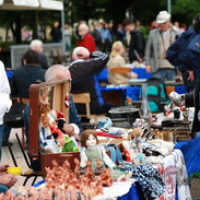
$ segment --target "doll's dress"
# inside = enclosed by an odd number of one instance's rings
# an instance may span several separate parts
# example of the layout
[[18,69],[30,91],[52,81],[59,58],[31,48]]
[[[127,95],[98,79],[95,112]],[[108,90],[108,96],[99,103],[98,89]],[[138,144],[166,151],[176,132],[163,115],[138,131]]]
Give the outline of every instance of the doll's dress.
[[125,172],[120,170],[121,169],[115,168],[111,168],[108,166],[106,164],[104,160],[103,149],[102,149],[99,147],[90,148],[92,147],[85,149],[85,153],[87,157],[87,158],[91,163],[92,169],[95,170],[97,168],[96,159],[98,159],[102,162],[102,166],[103,168],[107,168],[111,170],[111,173],[113,180],[117,180],[118,177],[124,174],[126,174]]

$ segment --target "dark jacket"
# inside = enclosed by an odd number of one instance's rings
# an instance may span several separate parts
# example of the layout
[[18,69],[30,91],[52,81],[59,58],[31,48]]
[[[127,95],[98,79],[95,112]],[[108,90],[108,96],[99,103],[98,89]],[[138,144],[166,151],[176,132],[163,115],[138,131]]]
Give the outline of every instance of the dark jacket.
[[195,109],[194,118],[192,126],[192,138],[199,130],[200,132],[200,122],[198,118],[198,114],[200,111],[200,81],[199,81],[195,89],[194,93],[186,93],[185,96],[185,103],[186,101],[185,106],[188,107],[194,107]]
[[44,69],[48,69],[49,68],[49,64],[48,63],[47,58],[43,53],[39,52],[38,52],[39,58],[39,62],[40,66]]
[[52,37],[53,42],[60,42],[62,38],[62,34],[60,28],[57,28],[53,27],[50,33],[50,34]]
[[[107,54],[100,52],[93,52],[91,55],[92,59],[86,60],[81,59],[75,60],[70,64],[69,71],[70,71],[72,80],[71,93],[80,93],[87,92],[91,94],[91,112],[97,114],[103,113],[106,111],[101,109],[101,107],[105,105],[105,104],[100,88],[98,81],[97,76],[103,69],[106,65],[107,62],[109,58]],[[84,105],[79,105],[77,104],[76,106],[79,114],[81,114],[85,113]]]
[[192,39],[196,34],[196,33],[193,28],[194,27],[189,27],[189,29],[181,34],[175,42],[168,48],[166,58],[172,65],[176,66],[179,70],[180,71],[187,71],[188,69],[187,62],[186,64],[187,49],[188,45]]
[[144,56],[145,44],[144,39],[142,35],[141,31],[137,30],[133,30],[135,31],[130,32],[131,36],[129,47],[129,60],[131,63],[136,60],[137,60],[137,58],[134,52],[134,50],[137,51],[137,52],[142,59]]
[[11,83],[12,95],[14,96],[18,96],[24,98],[29,98],[29,88],[31,84],[33,84],[43,82],[46,80],[44,78],[46,70],[42,69],[40,66],[36,65],[26,65],[24,66],[19,68],[14,71]]

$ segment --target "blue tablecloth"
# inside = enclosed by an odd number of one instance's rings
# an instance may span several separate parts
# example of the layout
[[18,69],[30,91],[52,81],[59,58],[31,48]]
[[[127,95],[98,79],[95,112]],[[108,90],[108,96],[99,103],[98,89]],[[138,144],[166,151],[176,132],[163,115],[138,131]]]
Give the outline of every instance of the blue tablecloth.
[[[102,92],[114,91],[115,90],[121,91],[123,95],[123,99],[125,100],[127,96],[128,97],[132,99],[132,101],[136,101],[140,100],[140,95],[141,87],[139,86],[129,86],[123,87],[125,86],[120,86],[110,87],[102,86],[101,89]],[[185,86],[175,86],[175,91],[180,94],[183,94],[187,92],[187,90]]]
[[[151,77],[152,77],[152,73],[147,73],[145,69],[146,68],[133,68],[132,71],[133,72],[138,74],[138,79],[147,79]],[[108,82],[108,69],[106,68],[104,68],[101,72],[97,77],[98,77],[99,82]]]
[[[133,101],[137,101],[140,100],[140,93],[141,87],[139,86],[128,86],[126,87],[122,86],[108,87],[103,86],[105,87],[101,87],[101,91],[104,92],[116,90],[119,90],[123,92],[123,98],[125,101],[126,97],[127,97],[131,98]],[[147,79],[151,77],[152,77],[152,73],[147,73],[145,68],[133,68],[132,71],[138,74],[138,79]],[[100,74],[99,73],[98,78],[99,82],[108,82],[108,72],[107,68],[104,68]],[[187,92],[187,90],[185,86],[175,86],[175,91],[180,94],[183,94]]]
[[147,79],[152,77],[152,73],[147,73],[145,68],[133,68],[132,71],[133,72],[138,74],[138,79]]
[[142,191],[138,183],[136,181],[135,185],[132,185],[132,186],[127,194],[122,196],[123,197],[118,197],[117,200],[143,200],[145,199]]

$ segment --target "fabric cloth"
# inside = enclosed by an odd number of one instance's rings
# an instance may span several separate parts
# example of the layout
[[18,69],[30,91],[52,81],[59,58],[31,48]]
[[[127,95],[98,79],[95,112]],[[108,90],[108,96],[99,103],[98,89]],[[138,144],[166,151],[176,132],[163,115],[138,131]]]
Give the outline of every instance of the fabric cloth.
[[[97,76],[106,65],[107,62],[109,58],[107,54],[100,52],[94,52],[91,54],[92,58],[88,60],[84,60],[80,59],[72,61],[69,68],[70,73],[72,78],[71,93],[76,93],[74,94],[87,92],[91,94],[91,103],[90,105],[91,113],[98,114],[107,113],[110,108],[114,106],[113,104],[104,101],[100,87]],[[76,108],[77,108],[79,114],[85,114],[86,112],[85,105],[80,104],[76,104]]]
[[79,41],[77,46],[84,47],[88,49],[90,53],[91,52],[97,51],[96,50],[96,46],[95,41],[92,35],[88,33],[84,36],[83,37],[83,38]]
[[25,65],[25,66],[18,68],[14,71],[12,79],[12,83],[11,87],[12,91],[12,95],[17,96],[24,98],[29,98],[29,88],[31,84],[34,84],[44,82],[45,80],[44,78],[46,70],[42,69],[40,66],[36,65]]
[[185,164],[183,156],[181,152],[177,149],[175,150],[174,150],[164,158],[164,165],[154,164],[153,165],[159,172],[161,175],[164,182],[166,186],[166,190],[165,191],[160,197],[156,198],[156,200],[167,200],[171,199],[175,200],[175,199],[179,200],[186,199],[191,199],[190,190],[189,191],[189,186],[187,183],[187,178],[188,178]]
[[166,188],[161,176],[159,173],[153,166],[149,165],[133,165],[132,168],[132,177],[136,179],[139,183],[143,192],[145,197],[149,199],[155,199],[155,198],[160,196],[163,192],[164,194],[165,188]]
[[196,138],[188,141],[183,142],[179,142],[175,145],[175,149],[179,149],[183,154],[184,157],[187,170],[188,176],[190,176],[195,172],[196,172],[200,171],[200,153],[199,155],[200,149],[200,144],[199,146],[200,140],[200,135],[198,134]]
[[128,81],[129,81],[131,77],[131,73],[130,72],[121,74],[113,74],[113,72],[111,70],[114,68],[125,68],[125,67],[127,68],[124,57],[123,57],[119,54],[116,55],[116,56],[112,58],[111,56],[107,64],[108,72],[108,82],[112,84],[128,83]]
[[189,190],[188,180],[188,176],[186,167],[184,158],[182,152],[178,150],[174,150],[172,153],[174,156],[175,157],[176,169],[177,174],[176,175],[177,189],[178,195],[178,199],[191,199],[190,188]]

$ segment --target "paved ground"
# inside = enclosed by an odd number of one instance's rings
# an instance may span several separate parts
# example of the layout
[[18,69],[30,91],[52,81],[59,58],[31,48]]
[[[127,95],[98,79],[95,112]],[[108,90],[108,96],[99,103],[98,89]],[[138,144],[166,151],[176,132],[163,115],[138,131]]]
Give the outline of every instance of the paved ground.
[[[12,129],[10,140],[10,142],[12,142],[13,143],[12,148],[14,152],[15,157],[17,161],[18,165],[22,167],[23,171],[24,172],[29,169],[26,164],[23,156],[20,149],[16,139],[15,137],[15,133],[18,132],[18,133],[21,138],[21,130],[19,129]],[[200,178],[193,178],[191,182],[191,192],[192,198],[196,200],[198,199],[200,200]],[[14,165],[8,149],[8,147],[3,147],[2,150],[2,163],[9,163],[10,165]],[[18,180],[18,181],[14,187],[11,189],[15,189],[22,185],[24,181],[24,177],[20,176],[17,176]],[[27,186],[30,186],[33,179],[32,178],[27,182]],[[43,179],[39,177],[36,182],[41,180]]]
[[[23,171],[24,172],[28,170],[29,169],[26,163],[22,154],[19,146],[17,141],[15,137],[15,133],[18,132],[18,134],[21,138],[21,129],[12,129],[11,135],[10,138],[10,142],[12,142],[13,143],[12,148],[13,152],[17,162],[18,166],[22,167]],[[9,147],[2,147],[2,159],[1,163],[7,163],[11,165],[12,166],[14,166],[14,164],[9,151],[8,148]],[[18,180],[18,181],[14,187],[14,189],[19,187],[19,186],[23,185],[25,178],[21,176],[17,176]],[[30,178],[27,183],[27,184],[25,185],[30,186],[33,180],[33,178]],[[38,180],[37,178],[36,182],[41,180],[43,178],[38,177]]]

